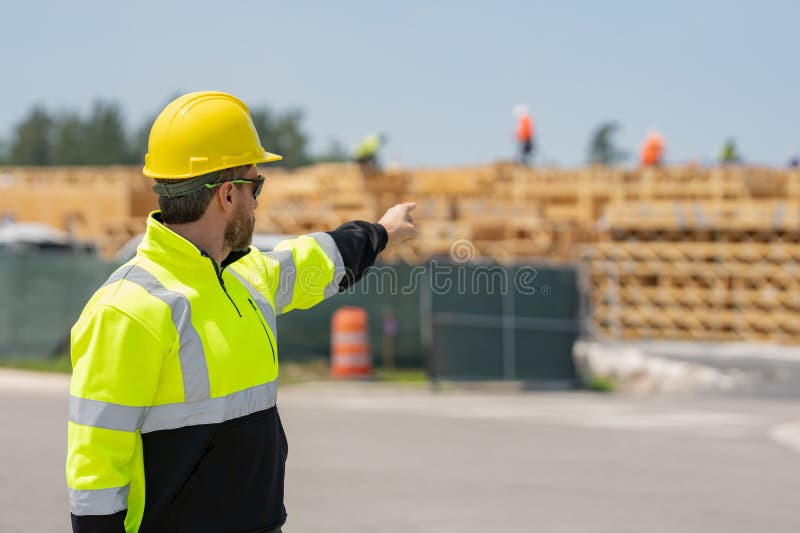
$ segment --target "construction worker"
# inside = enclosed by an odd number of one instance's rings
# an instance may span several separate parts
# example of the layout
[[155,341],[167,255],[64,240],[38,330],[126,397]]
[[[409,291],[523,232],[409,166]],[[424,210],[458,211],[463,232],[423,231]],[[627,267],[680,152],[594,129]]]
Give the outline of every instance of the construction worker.
[[534,128],[532,119],[526,105],[517,105],[514,109],[513,113],[517,121],[516,138],[519,148],[519,162],[526,166],[533,151],[533,140]]
[[185,94],[166,106],[152,126],[143,174],[154,179],[160,210],[149,214],[146,233],[135,257],[117,270],[90,299],[71,332],[73,375],[71,380],[66,470],[73,532],[278,532],[287,517],[283,502],[287,442],[276,406],[278,370],[276,315],[313,306],[358,281],[386,245],[402,241],[417,233],[410,216],[414,203],[392,206],[376,224],[356,220],[327,233],[315,233],[282,242],[273,252],[264,254],[249,246],[254,226],[254,210],[265,179],[258,175],[256,164],[282,159],[264,150],[244,102],[220,91]]
[[386,143],[388,139],[386,135],[382,133],[370,134],[361,141],[356,148],[354,154],[354,158],[361,168],[362,172],[366,175],[375,173],[379,171],[379,167],[377,157],[378,152],[382,145]]
[[650,130],[647,134],[640,149],[640,161],[642,166],[656,166],[661,165],[664,151],[664,142],[663,138],[659,132],[655,130]]
[[735,141],[732,139],[728,139],[723,146],[720,151],[719,157],[720,163],[724,165],[729,164],[737,164],[740,160],[740,156],[737,149]]

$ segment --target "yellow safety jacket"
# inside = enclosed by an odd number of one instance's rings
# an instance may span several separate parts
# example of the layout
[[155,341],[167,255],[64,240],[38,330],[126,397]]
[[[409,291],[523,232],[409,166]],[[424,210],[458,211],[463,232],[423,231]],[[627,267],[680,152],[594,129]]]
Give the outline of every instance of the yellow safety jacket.
[[[254,249],[232,253],[219,268],[202,250],[161,224],[157,211],[149,217],[145,237],[134,258],[114,272],[105,284],[92,296],[72,330],[71,347],[73,370],[70,391],[67,476],[74,531],[91,530],[79,527],[81,516],[118,516],[127,532],[151,530],[213,531],[220,512],[233,532],[280,526],[286,518],[282,503],[285,438],[276,409],[278,367],[276,315],[297,308],[307,308],[338,292],[346,267],[333,233],[316,233],[281,242],[273,252],[263,254]],[[369,232],[367,260],[360,258],[364,270],[386,243],[385,229],[361,222],[362,227],[349,229]],[[225,458],[214,457],[211,451],[229,446]],[[245,422],[253,427],[238,435]],[[240,503],[249,498],[271,500]]]
[[381,137],[377,134],[371,134],[361,141],[354,152],[354,157],[357,159],[368,157],[374,157],[380,149],[381,143]]

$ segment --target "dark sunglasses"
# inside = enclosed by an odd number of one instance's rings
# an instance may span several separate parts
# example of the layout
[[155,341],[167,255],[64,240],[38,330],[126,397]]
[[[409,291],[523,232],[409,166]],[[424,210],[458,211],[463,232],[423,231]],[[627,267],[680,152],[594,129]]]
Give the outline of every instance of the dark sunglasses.
[[259,175],[256,179],[242,179],[226,180],[221,182],[210,184],[205,184],[205,187],[211,189],[219,186],[225,183],[241,184],[250,183],[255,184],[254,188],[253,193],[254,198],[257,198],[261,192],[265,179],[263,176]]

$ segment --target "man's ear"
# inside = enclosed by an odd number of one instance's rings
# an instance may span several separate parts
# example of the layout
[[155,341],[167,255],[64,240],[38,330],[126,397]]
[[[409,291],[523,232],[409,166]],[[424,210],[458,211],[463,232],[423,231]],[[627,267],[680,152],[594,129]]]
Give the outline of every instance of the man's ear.
[[220,208],[225,212],[233,211],[233,193],[234,185],[230,183],[225,183],[216,188],[216,198],[220,205]]

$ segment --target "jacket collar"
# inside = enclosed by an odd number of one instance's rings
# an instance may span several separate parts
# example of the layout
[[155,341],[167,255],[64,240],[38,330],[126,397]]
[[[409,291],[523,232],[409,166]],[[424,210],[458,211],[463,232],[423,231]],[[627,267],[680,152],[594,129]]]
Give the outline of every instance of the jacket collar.
[[[152,211],[148,217],[145,235],[141,243],[137,249],[137,253],[159,264],[171,264],[186,267],[195,267],[208,268],[210,257],[206,252],[196,245],[170,229],[163,224],[160,211]],[[232,251],[223,261],[221,267],[222,269],[244,257],[251,251],[249,249]]]

